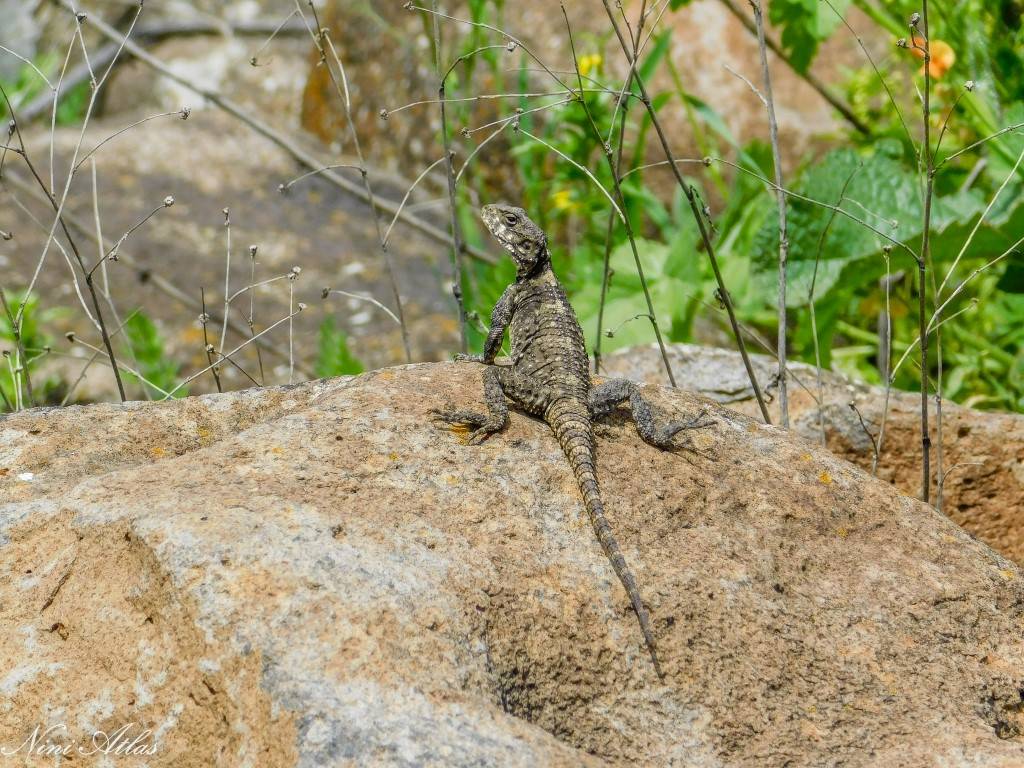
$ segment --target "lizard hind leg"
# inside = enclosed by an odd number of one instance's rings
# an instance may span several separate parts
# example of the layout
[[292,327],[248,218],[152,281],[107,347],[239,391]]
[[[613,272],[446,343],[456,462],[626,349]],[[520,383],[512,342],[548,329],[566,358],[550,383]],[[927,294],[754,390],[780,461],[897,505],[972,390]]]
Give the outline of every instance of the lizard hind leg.
[[466,410],[432,411],[433,415],[440,421],[450,424],[468,426],[472,430],[467,441],[471,444],[478,444],[505,427],[508,419],[508,409],[503,388],[496,367],[490,366],[484,372],[484,397],[488,410],[487,414]]
[[514,367],[502,367],[496,369],[498,381],[505,395],[516,404],[518,408],[532,415],[542,416],[551,398],[552,392],[549,387],[532,376],[518,372]]
[[690,429],[704,428],[713,424],[704,410],[693,419],[684,422],[674,421],[659,425],[656,423],[650,403],[642,396],[640,388],[633,382],[625,379],[611,379],[594,388],[591,392],[589,405],[593,419],[598,419],[608,415],[621,404],[628,401],[637,432],[645,442],[663,450],[673,450],[677,447],[672,440],[679,432]]

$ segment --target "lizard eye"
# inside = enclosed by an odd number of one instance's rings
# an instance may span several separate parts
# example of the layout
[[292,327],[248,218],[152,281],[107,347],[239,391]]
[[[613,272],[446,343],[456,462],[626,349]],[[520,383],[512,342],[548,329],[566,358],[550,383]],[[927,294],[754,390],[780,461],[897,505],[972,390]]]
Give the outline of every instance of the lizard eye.
[[510,226],[514,226],[518,222],[518,218],[515,214],[511,213],[504,214],[504,222]]

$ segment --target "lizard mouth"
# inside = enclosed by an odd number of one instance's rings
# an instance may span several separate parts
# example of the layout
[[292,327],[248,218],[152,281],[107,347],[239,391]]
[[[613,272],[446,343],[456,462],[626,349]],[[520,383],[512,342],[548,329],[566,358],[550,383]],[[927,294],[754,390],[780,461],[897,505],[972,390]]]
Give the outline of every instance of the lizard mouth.
[[503,238],[495,236],[500,245],[507,251],[509,252],[515,261],[520,262],[522,261],[522,255],[514,243]]
[[481,219],[490,233],[498,242],[513,258],[518,264],[523,258],[517,244],[509,236],[508,227],[502,222],[500,210],[496,205],[486,205],[481,210]]
[[480,213],[482,221],[491,234],[510,255],[517,267],[517,274],[521,277],[534,271],[546,254],[546,240],[542,232],[526,215],[522,209],[502,204],[490,204],[482,207]]

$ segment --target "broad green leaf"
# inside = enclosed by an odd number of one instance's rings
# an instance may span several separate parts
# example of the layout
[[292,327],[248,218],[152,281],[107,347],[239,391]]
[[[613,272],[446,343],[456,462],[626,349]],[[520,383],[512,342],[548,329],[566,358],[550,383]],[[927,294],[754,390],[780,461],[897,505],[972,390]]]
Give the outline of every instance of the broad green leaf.
[[[787,305],[798,306],[806,305],[817,259],[818,267],[814,293],[816,302],[837,287],[855,288],[877,279],[884,271],[882,247],[891,244],[893,269],[913,267],[912,256],[888,237],[918,252],[924,216],[918,177],[895,158],[889,147],[881,144],[873,155],[863,156],[850,149],[835,150],[810,167],[790,186],[803,197],[813,201],[789,198],[787,211],[790,246],[789,255]],[[976,196],[961,194],[936,199],[933,208],[933,256],[941,261],[938,255],[978,215],[984,204]],[[754,242],[754,259],[766,290],[772,282],[778,259],[778,214],[774,210],[767,218]],[[835,206],[843,196],[842,213],[833,213],[828,206]]]
[[[624,241],[613,250],[609,262],[613,273],[608,290],[601,331],[613,330],[613,337],[603,336],[602,349],[607,351],[656,341],[654,331],[648,316],[643,291],[629,243]],[[654,306],[664,337],[691,312],[694,300],[692,284],[671,275],[668,261],[677,257],[668,245],[640,238],[636,242]],[[574,298],[574,305],[579,316],[588,345],[593,344],[597,327],[601,286],[599,279],[582,288]]]
[[842,21],[838,14],[844,14],[852,0],[830,0],[836,11],[820,0],[772,0],[769,6],[769,18],[772,24],[782,29],[781,42],[793,66],[802,73],[807,71],[817,52],[820,43],[827,39]]
[[997,288],[1008,293],[1020,294],[1024,294],[1024,252],[1018,256],[1018,261],[1012,263],[1008,266],[997,284]]

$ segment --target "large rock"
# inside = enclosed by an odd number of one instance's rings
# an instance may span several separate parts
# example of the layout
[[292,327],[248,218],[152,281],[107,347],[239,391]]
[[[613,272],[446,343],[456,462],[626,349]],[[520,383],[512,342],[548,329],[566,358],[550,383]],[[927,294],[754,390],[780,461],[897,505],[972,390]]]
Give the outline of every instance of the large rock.
[[0,420],[0,747],[21,745],[37,727],[66,723],[72,740],[133,722],[152,729],[150,766],[513,765],[669,765],[1020,766],[1024,761],[1024,573],[944,517],[831,454],[690,394],[651,388],[648,393],[663,412],[681,419],[708,408],[716,425],[689,436],[695,451],[666,454],[642,443],[624,418],[598,428],[599,470],[612,524],[650,605],[667,679],[655,678],[627,600],[593,536],[568,467],[546,425],[515,413],[506,432],[475,448],[429,421],[429,410],[451,401],[481,407],[480,367],[446,364],[394,368],[352,378],[155,404],[102,405],[20,413]]
[[[931,494],[941,511],[994,548],[1024,565],[1024,415],[979,411],[943,402],[941,441],[932,399],[931,431],[935,485]],[[813,366],[791,362],[790,407],[793,430],[867,470],[875,465],[876,446],[886,410],[885,389],[869,386],[828,371],[822,372],[822,408],[818,406],[817,372]],[[738,352],[686,344],[670,345],[669,356],[678,387],[699,393],[746,414],[760,418],[760,411]],[[877,458],[877,475],[912,495],[920,494],[921,466],[920,394],[893,390],[890,394],[884,432]],[[666,381],[662,358],[655,346],[627,349],[604,358],[602,372],[652,384]],[[776,362],[765,355],[754,355],[752,361],[758,381],[771,400],[768,411],[776,424],[780,418],[776,396]],[[942,488],[937,488],[938,477],[943,477]],[[942,462],[937,452],[941,442]]]

